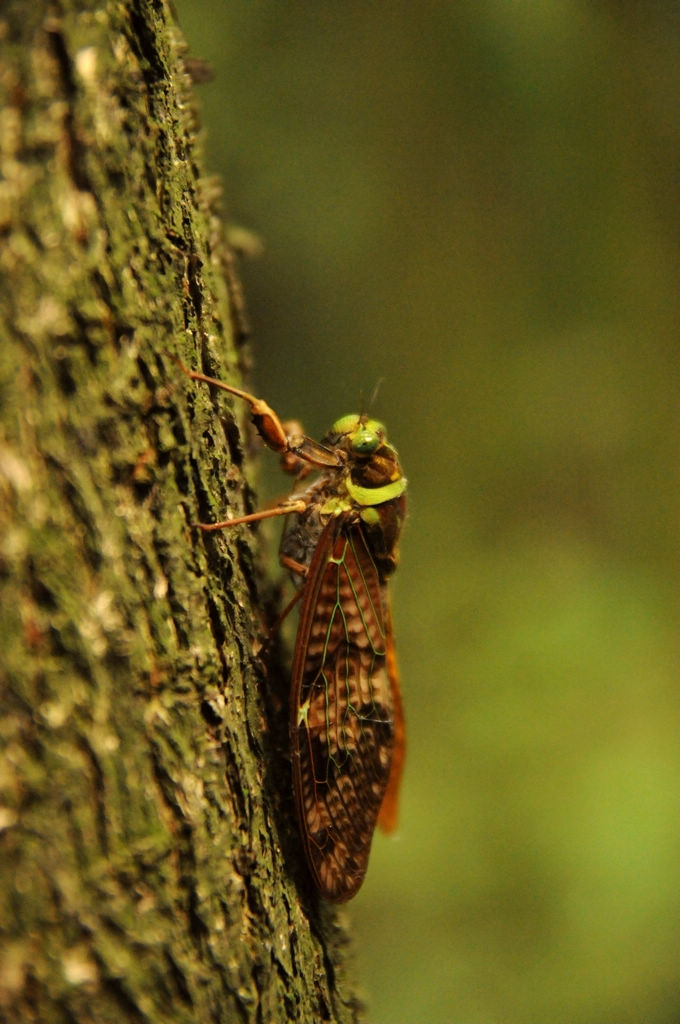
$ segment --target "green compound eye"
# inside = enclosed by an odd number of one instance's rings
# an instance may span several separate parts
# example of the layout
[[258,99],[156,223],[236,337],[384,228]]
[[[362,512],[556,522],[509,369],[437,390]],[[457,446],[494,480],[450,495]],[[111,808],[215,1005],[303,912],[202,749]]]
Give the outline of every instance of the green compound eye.
[[366,424],[358,429],[351,439],[352,450],[358,454],[371,454],[377,449],[381,442],[381,437],[377,432]]

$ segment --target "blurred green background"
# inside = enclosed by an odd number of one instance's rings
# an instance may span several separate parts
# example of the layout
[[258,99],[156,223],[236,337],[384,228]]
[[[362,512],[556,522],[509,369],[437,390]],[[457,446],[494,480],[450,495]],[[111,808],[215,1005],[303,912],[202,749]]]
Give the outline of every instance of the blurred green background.
[[674,122],[677,97],[675,3],[552,2],[274,3],[255,0],[180,0],[177,12],[194,54],[214,64],[215,80],[200,87],[210,169],[224,176],[227,218],[260,234],[266,253],[243,269],[254,332],[255,387],[283,416],[300,418],[317,437],[340,415],[360,408],[382,378],[373,413],[387,423],[409,478],[410,512],[392,597],[410,741],[398,840],[376,839],[367,882],[349,909],[370,1021],[393,1024],[676,1023],[675,796],[674,607],[669,555],[673,534],[677,244],[670,195],[676,176]]

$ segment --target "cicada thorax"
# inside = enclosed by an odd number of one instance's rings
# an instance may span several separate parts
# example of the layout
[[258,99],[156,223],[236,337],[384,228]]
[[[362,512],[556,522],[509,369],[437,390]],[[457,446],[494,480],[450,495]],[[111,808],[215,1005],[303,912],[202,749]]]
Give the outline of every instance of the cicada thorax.
[[398,542],[406,513],[406,502],[404,494],[381,505],[370,507],[371,516],[367,516],[365,509],[362,525],[367,544],[383,583],[394,572],[398,563]]

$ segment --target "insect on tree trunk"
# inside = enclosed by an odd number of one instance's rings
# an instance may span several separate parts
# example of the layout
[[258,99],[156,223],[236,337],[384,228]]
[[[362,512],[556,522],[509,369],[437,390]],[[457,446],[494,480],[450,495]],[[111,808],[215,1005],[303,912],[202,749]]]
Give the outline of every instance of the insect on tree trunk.
[[5,5],[0,12],[0,601],[3,766],[0,787],[0,1019],[50,1021],[353,1021],[360,1011],[344,972],[344,937],[333,912],[315,897],[301,863],[284,745],[287,725],[284,691],[273,668],[264,687],[254,557],[244,529],[222,536],[201,534],[190,525],[244,509],[244,447],[226,401],[217,417],[213,397],[181,375],[170,354],[228,380],[239,374],[239,351],[223,269],[227,258],[211,191],[202,177],[195,139],[196,118],[182,40],[165,4],[139,1],[38,3]]

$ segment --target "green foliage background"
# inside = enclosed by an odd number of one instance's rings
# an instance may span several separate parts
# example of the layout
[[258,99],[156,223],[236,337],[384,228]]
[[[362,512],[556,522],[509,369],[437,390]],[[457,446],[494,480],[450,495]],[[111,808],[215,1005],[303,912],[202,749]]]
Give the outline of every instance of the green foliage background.
[[300,418],[319,437],[335,418],[367,402],[381,378],[374,414],[387,422],[409,477],[410,511],[394,593],[394,614],[408,718],[410,746],[398,841],[377,839],[365,888],[349,908],[372,1021],[602,1024],[675,1022],[674,805],[675,764],[671,667],[675,650],[669,565],[673,515],[671,400],[676,362],[676,241],[668,196],[675,176],[675,3],[553,2],[302,3],[181,0],[178,13],[195,55],[210,60],[217,76],[201,89],[210,165],[227,181],[227,218],[256,231],[267,245],[263,257],[244,268],[254,336],[255,387],[282,415]]

